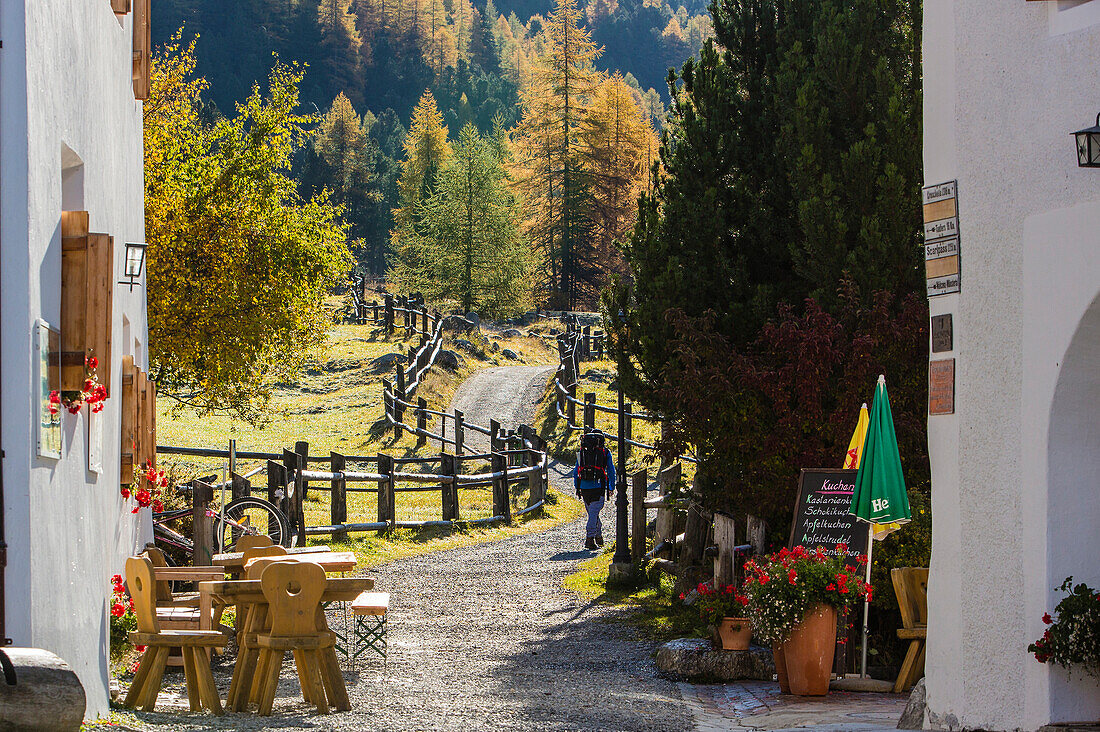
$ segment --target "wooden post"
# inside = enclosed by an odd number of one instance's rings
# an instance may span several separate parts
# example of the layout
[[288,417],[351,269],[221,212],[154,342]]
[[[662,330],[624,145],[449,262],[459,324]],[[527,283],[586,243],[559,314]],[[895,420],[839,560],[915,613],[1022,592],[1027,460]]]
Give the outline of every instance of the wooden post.
[[423,305],[422,312],[423,330],[425,338],[429,338],[431,334],[431,330],[429,327],[429,313],[427,307]]
[[236,439],[230,439],[228,449],[229,454],[228,459],[228,470],[231,474],[236,472],[236,464],[237,460],[236,455]]
[[464,437],[464,413],[458,409],[454,410],[455,432],[455,454],[458,459],[463,455]]
[[286,474],[284,466],[277,462],[269,460],[267,464],[268,488],[268,501],[279,508],[285,515],[288,510],[286,488]]
[[582,333],[582,351],[583,357],[587,360],[591,360],[591,326],[584,326]]
[[491,458],[491,469],[494,474],[501,473],[500,477],[493,477],[493,516],[504,516],[506,522],[511,520],[510,500],[507,473],[507,463],[506,456],[497,452],[493,452]]
[[501,449],[499,436],[501,429],[500,423],[494,419],[490,419],[490,452],[496,453],[500,451]]
[[[541,500],[545,500],[546,494],[546,485],[542,469],[528,473],[528,489],[529,495],[527,507],[529,507],[537,503]],[[540,453],[533,449],[528,450],[528,457],[527,461],[530,466],[536,466],[541,457]]]
[[[346,467],[346,456],[330,451],[330,472],[341,474],[339,478],[332,478],[330,486],[330,495],[331,499],[330,512],[330,518],[333,525],[345,524],[347,520],[346,487],[346,482],[342,475]],[[333,541],[346,541],[348,537],[346,530],[338,530],[332,534]]]
[[386,335],[388,336],[393,334],[394,328],[394,304],[392,295],[386,293],[384,300],[384,306],[383,323]]
[[293,482],[294,488],[288,504],[290,509],[287,514],[291,521],[292,526],[296,525],[298,529],[297,535],[298,539],[297,546],[305,546],[305,527],[304,514],[302,502],[303,484],[301,473],[305,466],[304,458],[301,454],[284,449],[283,454],[283,461],[287,471],[288,480],[293,470]]
[[425,445],[427,441],[425,434],[427,427],[427,403],[425,399],[418,397],[417,402],[417,427],[418,431],[417,438],[417,447],[421,447]]
[[576,418],[576,402],[577,386],[574,381],[566,387],[569,399],[567,399],[566,412],[568,425],[575,427],[577,425]]
[[379,453],[377,457],[378,473],[384,477],[378,484],[378,522],[393,522],[395,513],[394,486],[394,465],[393,458]]
[[[632,403],[627,402],[623,406],[623,436],[627,441],[632,439]],[[629,458],[632,451],[632,446],[629,442],[625,442],[625,455]]]
[[647,471],[643,469],[635,473],[632,478],[632,498],[631,557],[634,562],[640,561],[646,552],[646,539],[647,511],[644,504],[648,485]]
[[442,482],[441,487],[442,515],[443,520],[456,520],[459,515],[457,482],[453,479],[459,472],[457,468],[458,463],[454,455],[443,452],[441,456],[441,467],[440,474],[451,478],[450,482]]
[[193,541],[194,545],[193,560],[193,566],[211,566],[213,554],[213,527],[208,511],[214,495],[213,485],[195,479],[192,483],[193,519]]
[[399,363],[396,368],[395,400],[393,405],[394,421],[395,421],[394,432],[395,439],[400,439],[402,432],[402,423],[404,407],[400,402],[404,402],[406,398],[405,389],[405,371]]
[[231,490],[231,496],[233,500],[251,495],[251,482],[234,472],[230,472]]
[[763,556],[764,552],[766,531],[766,523],[764,520],[752,515],[747,515],[746,520],[746,542],[753,546],[754,554],[758,556]]
[[595,403],[596,397],[595,393],[584,393],[583,425],[585,433],[595,428]]
[[596,358],[601,361],[603,357],[604,335],[602,331],[596,331],[594,335],[594,343],[596,354]]
[[[297,441],[295,444],[295,452],[301,456],[301,468],[304,470],[308,464],[308,456],[309,446],[307,441]],[[309,483],[306,481],[302,481],[302,496],[303,500],[308,497]]]
[[373,324],[377,324],[379,319],[378,313],[379,307],[376,299],[371,301],[372,319]]
[[733,550],[736,545],[735,532],[735,523],[733,517],[717,512],[714,516],[714,541],[718,549],[718,554],[714,558],[714,567],[713,571],[715,587],[721,587],[734,583],[734,555]]
[[696,586],[702,574],[699,567],[702,561],[704,549],[706,545],[712,521],[712,515],[700,504],[693,500],[688,508],[684,542],[679,554],[678,563],[681,571],[679,577],[677,591],[681,591],[686,588]]
[[[676,534],[675,529],[675,512],[673,508],[663,506],[658,509],[655,528],[655,543],[672,540]],[[670,491],[672,487],[679,483],[681,476],[682,468],[680,463],[676,463],[658,472],[659,495],[666,496]]]

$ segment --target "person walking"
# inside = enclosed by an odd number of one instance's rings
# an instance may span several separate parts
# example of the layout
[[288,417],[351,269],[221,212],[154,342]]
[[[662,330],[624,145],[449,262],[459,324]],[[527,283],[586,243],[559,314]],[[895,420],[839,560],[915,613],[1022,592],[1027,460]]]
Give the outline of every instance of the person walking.
[[610,499],[615,481],[615,466],[610,452],[605,446],[605,436],[600,430],[593,430],[582,435],[580,448],[572,475],[577,496],[583,500],[586,506],[587,516],[585,547],[591,551],[604,544],[600,514],[606,499]]

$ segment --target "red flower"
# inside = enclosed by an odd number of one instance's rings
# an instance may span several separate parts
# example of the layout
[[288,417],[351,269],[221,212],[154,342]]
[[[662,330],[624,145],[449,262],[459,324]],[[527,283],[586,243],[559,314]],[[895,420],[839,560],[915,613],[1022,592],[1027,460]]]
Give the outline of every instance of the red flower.
[[761,573],[759,580],[761,584],[765,584],[769,581],[770,577],[765,573]]
[[682,592],[679,596],[679,600],[683,601],[684,600],[685,600],[686,595]]
[[697,586],[696,590],[701,594],[707,594],[707,589],[705,584],[700,582]]
[[86,358],[86,362],[87,368],[93,370],[98,367],[98,359],[94,356],[90,356]]
[[847,543],[842,542],[837,543],[837,550],[839,554],[843,555],[847,553],[848,549]]
[[831,583],[827,584],[825,589],[828,591],[833,591],[836,589],[836,585],[834,583]]
[[129,489],[124,487],[119,490],[121,494],[124,499],[128,499],[130,497],[131,493]]
[[143,652],[148,648],[144,645],[135,645],[135,650],[139,652]]
[[792,568],[788,573],[789,583],[793,585],[796,584],[797,574],[796,570]]
[[1050,624],[1053,622],[1051,617],[1049,613],[1044,613],[1042,619],[1045,624]]
[[857,560],[860,565],[865,565],[868,561],[868,556],[865,554],[858,554]]
[[115,617],[121,617],[125,614],[126,610],[124,606],[120,603],[117,602],[112,605],[111,610],[111,614]]
[[163,504],[158,498],[152,504],[153,511],[158,512],[163,512],[164,509]]
[[739,594],[735,596],[736,601],[740,603],[742,606],[746,606],[749,604],[749,600],[747,596]]

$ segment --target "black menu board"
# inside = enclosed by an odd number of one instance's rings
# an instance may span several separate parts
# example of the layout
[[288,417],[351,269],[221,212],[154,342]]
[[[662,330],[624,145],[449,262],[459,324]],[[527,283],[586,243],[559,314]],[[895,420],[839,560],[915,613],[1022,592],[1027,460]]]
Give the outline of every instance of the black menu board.
[[836,555],[836,545],[841,542],[848,545],[849,564],[854,567],[858,565],[856,559],[860,554],[867,554],[868,534],[868,523],[858,520],[849,512],[855,485],[857,470],[813,468],[801,470],[789,548],[800,545],[812,550],[821,545],[829,555]]

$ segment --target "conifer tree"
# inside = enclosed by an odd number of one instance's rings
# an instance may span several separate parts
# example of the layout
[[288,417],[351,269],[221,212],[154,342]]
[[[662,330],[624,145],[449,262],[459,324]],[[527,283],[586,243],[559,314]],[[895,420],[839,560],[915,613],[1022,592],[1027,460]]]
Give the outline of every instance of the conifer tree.
[[398,282],[413,281],[421,269],[416,248],[411,241],[415,231],[420,203],[435,193],[437,173],[451,154],[447,129],[430,91],[425,91],[413,112],[409,130],[404,144],[405,158],[398,184],[400,206],[394,212],[395,229],[392,233],[392,247],[397,256],[390,276]]
[[437,191],[420,204],[415,232],[403,254],[414,253],[403,270],[406,278],[399,283],[404,291],[420,290],[435,299],[456,299],[466,312],[474,311],[500,316],[526,310],[532,302],[532,255],[518,232],[519,209],[506,184],[505,158],[507,154],[507,143],[501,130],[489,140],[482,138],[472,124],[467,124],[460,133],[451,157],[439,173]]
[[545,27],[546,51],[540,58],[522,95],[525,111],[519,126],[519,138],[517,142],[518,182],[526,206],[527,232],[532,241],[546,253],[551,267],[547,298],[553,306],[571,309],[580,302],[592,299],[596,292],[599,269],[591,243],[593,222],[588,207],[589,176],[582,159],[581,137],[588,101],[600,78],[591,63],[602,53],[579,23],[580,14],[575,0],[556,0],[556,6]]

